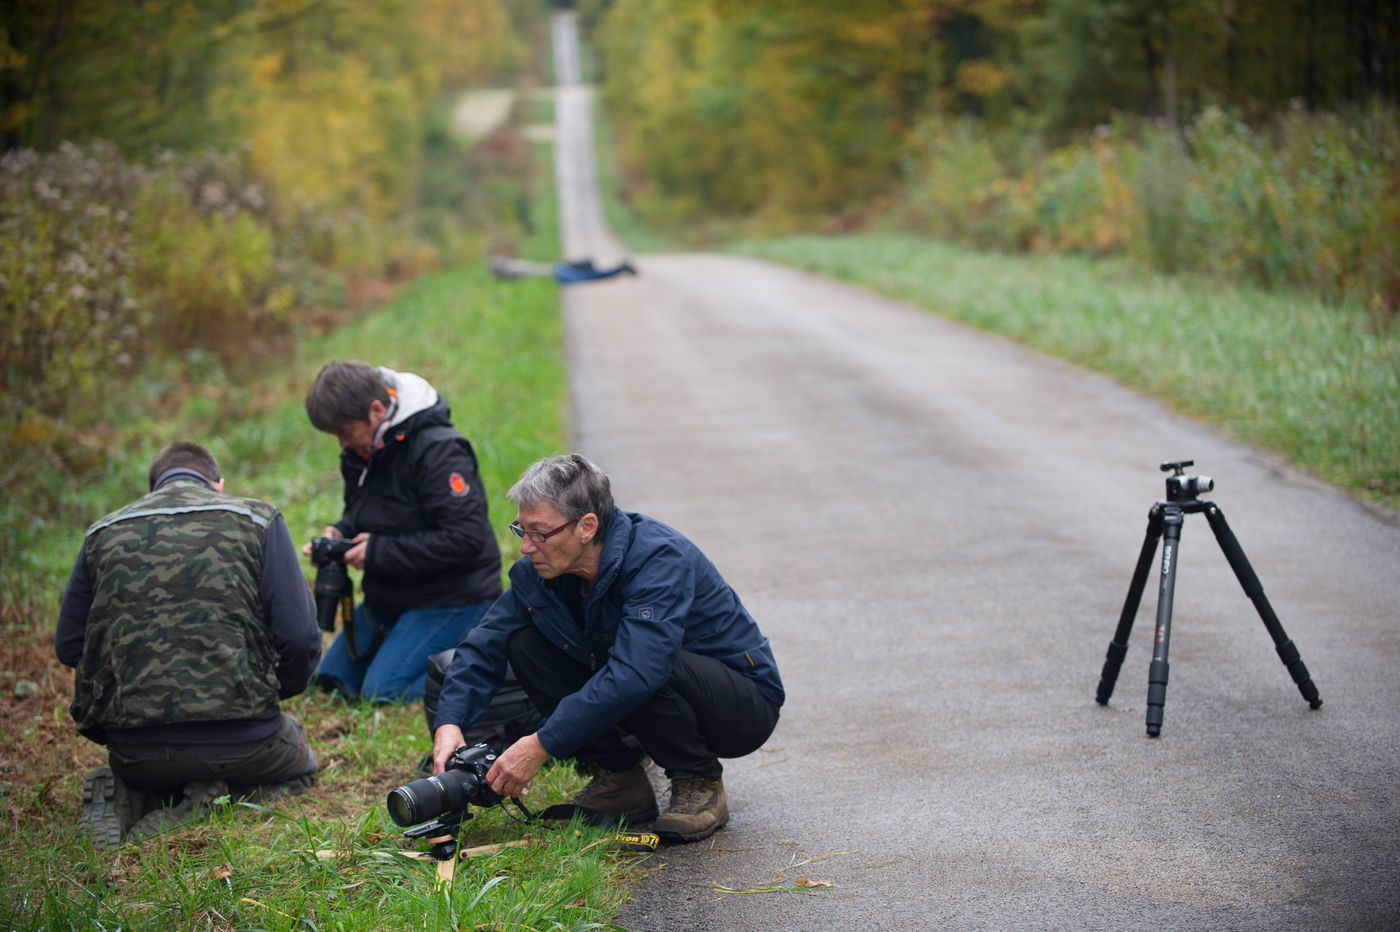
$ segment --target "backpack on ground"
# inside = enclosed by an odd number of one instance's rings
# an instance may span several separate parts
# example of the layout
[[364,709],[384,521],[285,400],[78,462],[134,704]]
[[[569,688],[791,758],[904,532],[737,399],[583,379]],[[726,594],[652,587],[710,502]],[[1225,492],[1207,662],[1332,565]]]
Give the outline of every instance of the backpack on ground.
[[[485,714],[468,728],[464,728],[465,743],[469,746],[479,743],[486,743],[498,754],[519,739],[536,731],[543,720],[525,693],[508,663],[505,679],[501,688],[492,699]],[[456,649],[450,648],[429,657],[423,704],[429,736],[431,740],[440,695],[446,673]]]

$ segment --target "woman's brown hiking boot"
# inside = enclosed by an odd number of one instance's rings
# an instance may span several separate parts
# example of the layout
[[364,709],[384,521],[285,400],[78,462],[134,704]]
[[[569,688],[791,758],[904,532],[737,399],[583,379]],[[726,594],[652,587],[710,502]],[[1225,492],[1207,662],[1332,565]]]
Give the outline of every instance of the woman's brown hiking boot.
[[689,774],[677,773],[672,778],[671,800],[665,813],[658,818],[651,830],[667,843],[695,842],[708,837],[727,823],[728,816],[726,795],[722,781]]

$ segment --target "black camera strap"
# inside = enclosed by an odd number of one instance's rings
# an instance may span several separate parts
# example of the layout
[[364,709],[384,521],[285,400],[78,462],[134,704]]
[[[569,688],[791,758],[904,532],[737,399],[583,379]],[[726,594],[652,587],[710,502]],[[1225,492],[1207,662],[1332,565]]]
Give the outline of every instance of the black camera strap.
[[[532,822],[536,820],[536,816],[526,807],[521,799],[517,797],[506,797],[510,802],[514,804],[524,817],[524,820],[516,819],[518,821]],[[502,809],[510,818],[515,819],[515,817],[505,806],[505,799],[500,804]]]
[[351,660],[357,662],[367,662],[372,660],[386,638],[390,626],[381,625],[376,614],[367,603],[361,603],[365,619],[371,628],[371,638],[367,651],[361,652],[358,640],[358,632],[353,615],[353,587],[349,597],[342,602],[342,616],[344,636],[348,655]]
[[[620,830],[611,837],[610,841],[627,850],[641,852],[653,852],[658,848],[660,839],[657,834],[649,832],[627,831]],[[540,818],[530,812],[519,797],[508,797],[509,801],[515,805],[525,817],[523,821],[533,822]],[[499,804],[504,812],[513,819],[520,821],[506,809],[504,798]]]

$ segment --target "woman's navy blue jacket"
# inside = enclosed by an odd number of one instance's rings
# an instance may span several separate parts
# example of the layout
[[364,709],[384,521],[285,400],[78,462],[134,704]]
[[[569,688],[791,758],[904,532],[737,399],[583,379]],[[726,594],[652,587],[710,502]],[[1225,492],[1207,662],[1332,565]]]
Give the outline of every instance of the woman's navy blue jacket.
[[754,680],[763,695],[780,707],[785,695],[769,643],[734,592],[705,555],[685,536],[653,518],[615,508],[605,527],[597,577],[582,604],[583,626],[570,604],[577,604],[582,579],[571,574],[545,581],[525,556],[509,569],[510,586],[458,645],[441,692],[434,728],[448,723],[467,728],[484,713],[506,674],[508,638],[514,631],[531,624],[574,660],[592,667],[594,674],[580,691],[565,698],[537,732],[542,744],[553,757],[566,757],[638,708],[667,682],[680,650],[712,657]]

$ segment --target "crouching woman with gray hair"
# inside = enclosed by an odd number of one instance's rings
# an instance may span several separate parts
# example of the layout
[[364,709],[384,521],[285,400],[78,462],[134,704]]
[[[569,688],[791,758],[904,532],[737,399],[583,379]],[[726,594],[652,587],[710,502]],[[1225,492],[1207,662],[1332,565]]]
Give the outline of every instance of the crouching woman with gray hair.
[[[725,825],[729,816],[720,759],[744,756],[758,749],[775,729],[785,695],[769,643],[730,586],[695,544],[660,521],[615,507],[607,476],[580,454],[546,458],[531,465],[507,494],[519,509],[511,529],[521,540],[522,557],[509,571],[511,585],[458,646],[443,685],[434,728],[434,769],[439,773],[502,683],[508,662],[545,721],[538,730],[505,749],[486,777],[493,791],[517,797],[549,758],[574,758],[592,779],[560,813],[567,815],[577,808],[593,819],[636,824],[656,820],[653,829],[667,843],[699,841]],[[641,763],[647,754],[671,780],[670,804],[659,818],[656,797]]]

